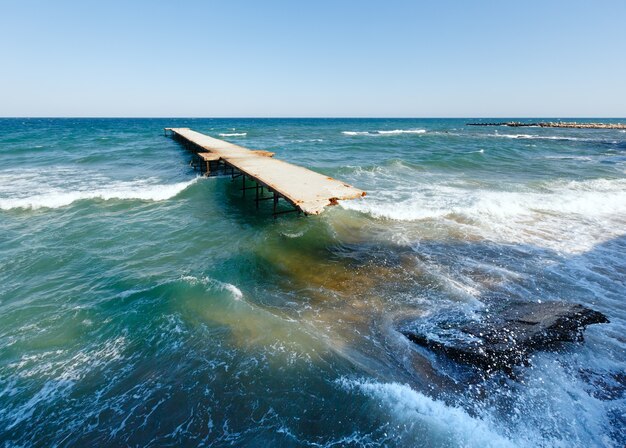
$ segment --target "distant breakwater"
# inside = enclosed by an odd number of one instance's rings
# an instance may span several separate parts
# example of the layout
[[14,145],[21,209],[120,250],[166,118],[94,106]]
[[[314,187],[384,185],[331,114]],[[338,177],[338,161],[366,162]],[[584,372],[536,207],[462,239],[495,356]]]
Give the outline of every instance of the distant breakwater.
[[566,122],[537,122],[533,123],[511,122],[493,122],[491,123],[476,122],[472,123],[467,123],[466,126],[497,126],[520,127],[534,127],[557,128],[595,129],[626,129],[626,124],[616,123],[588,123]]

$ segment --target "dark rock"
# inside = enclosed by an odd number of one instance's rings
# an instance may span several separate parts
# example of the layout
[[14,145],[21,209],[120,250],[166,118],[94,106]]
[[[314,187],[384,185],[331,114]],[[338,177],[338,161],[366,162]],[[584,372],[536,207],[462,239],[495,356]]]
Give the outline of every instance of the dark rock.
[[547,302],[543,303],[508,303],[504,309],[494,312],[482,311],[473,318],[447,313],[427,317],[422,320],[403,325],[400,331],[410,340],[420,345],[445,354],[451,358],[461,362],[477,365],[489,371],[502,369],[509,371],[516,365],[527,363],[529,355],[536,350],[544,350],[553,348],[561,342],[582,341],[584,328],[591,324],[609,322],[605,315],[580,305],[563,302]]

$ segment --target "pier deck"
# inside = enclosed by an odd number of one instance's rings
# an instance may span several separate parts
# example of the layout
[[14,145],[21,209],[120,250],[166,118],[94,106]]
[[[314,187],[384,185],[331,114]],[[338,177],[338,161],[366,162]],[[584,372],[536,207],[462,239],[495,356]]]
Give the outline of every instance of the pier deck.
[[245,186],[246,176],[256,183],[257,205],[259,200],[259,187],[263,187],[274,193],[274,210],[280,196],[294,206],[296,210],[308,215],[316,215],[321,213],[327,205],[336,205],[338,200],[347,200],[365,196],[365,192],[345,183],[327,176],[299,166],[273,158],[274,153],[260,150],[253,150],[202,134],[187,128],[165,128],[165,132],[170,132],[176,137],[192,148],[205,163],[208,171],[210,166],[210,162],[215,161],[231,168],[231,174],[236,170],[243,176],[243,191],[254,188]]

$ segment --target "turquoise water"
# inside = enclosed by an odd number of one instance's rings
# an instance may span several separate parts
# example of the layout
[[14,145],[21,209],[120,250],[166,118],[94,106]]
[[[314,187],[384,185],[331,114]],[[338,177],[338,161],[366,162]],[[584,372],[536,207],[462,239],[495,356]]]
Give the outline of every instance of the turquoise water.
[[[6,446],[452,446],[623,446],[626,441],[625,392],[626,303],[626,132],[614,130],[466,127],[465,120],[229,119],[0,119],[0,442]],[[396,330],[399,322],[448,309],[470,313],[497,301],[558,299],[582,303],[607,314],[612,323],[589,327],[584,344],[567,344],[557,351],[539,353],[511,379],[503,375],[485,376],[412,345]],[[253,148],[276,151],[278,157],[341,179],[369,192],[364,200],[348,201],[318,217],[287,216],[273,221],[269,202],[258,211],[228,178],[200,178],[189,165],[190,156],[178,143],[162,135],[165,126],[186,127]]]

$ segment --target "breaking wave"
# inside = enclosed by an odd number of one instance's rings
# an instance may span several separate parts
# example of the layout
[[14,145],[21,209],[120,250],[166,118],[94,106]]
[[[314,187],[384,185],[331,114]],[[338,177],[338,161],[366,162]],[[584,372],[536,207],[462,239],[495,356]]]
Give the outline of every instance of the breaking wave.
[[502,134],[497,132],[492,134],[486,134],[486,136],[491,137],[513,139],[547,140],[564,141],[596,142],[617,143],[617,141],[608,139],[596,138],[590,138],[567,136],[549,135],[527,134]]
[[390,135],[411,134],[425,134],[427,131],[423,129],[413,129],[405,130],[397,129],[395,130],[387,130],[365,131],[342,131],[342,134],[349,136],[369,135],[370,136]]
[[243,298],[243,294],[241,290],[233,284],[220,281],[209,277],[205,277],[199,278],[194,276],[188,275],[184,275],[179,279],[191,285],[201,284],[201,285],[230,293],[235,300],[239,300]]
[[244,137],[242,136],[247,136],[247,132],[244,132],[240,133],[219,133],[218,135],[222,137],[232,137],[239,136]]
[[161,183],[158,179],[152,178],[132,180],[128,181],[116,180],[97,174],[86,177],[84,173],[77,173],[70,170],[61,169],[56,171],[52,170],[43,176],[38,172],[28,170],[21,172],[12,170],[0,172],[0,210],[22,209],[59,208],[80,200],[94,199],[109,200],[115,199],[128,200],[163,201],[174,197],[196,182],[199,178],[177,183]]
[[532,370],[524,380],[525,385],[515,384],[503,386],[483,403],[467,402],[458,396],[469,408],[456,404],[446,403],[423,394],[404,384],[371,380],[340,378],[335,382],[345,390],[368,397],[376,402],[375,412],[380,412],[379,418],[399,430],[391,436],[409,446],[519,447],[554,446],[620,446],[611,439],[602,423],[611,418],[616,403],[596,399],[590,391],[585,391],[577,378],[569,378],[561,368],[555,368],[554,359],[535,360],[541,365],[536,370]]
[[382,408],[391,413],[391,418],[397,422],[392,426],[401,425],[403,434],[398,434],[397,437],[405,437],[418,440],[420,434],[428,433],[428,441],[423,446],[502,447],[513,447],[518,445],[500,434],[495,430],[492,423],[477,417],[470,416],[465,410],[444,404],[412,389],[409,386],[397,383],[385,383],[370,381],[356,381],[343,378],[338,380],[338,384],[345,389],[364,394],[380,402]]
[[515,190],[501,191],[478,188],[445,182],[422,183],[415,185],[405,185],[391,189],[368,189],[368,196],[358,201],[346,201],[341,203],[343,208],[362,212],[376,218],[404,221],[412,221],[430,219],[447,219],[460,225],[464,230],[476,232],[487,237],[516,242],[540,242],[545,245],[573,251],[585,250],[595,243],[620,234],[626,222],[626,179],[598,179],[588,181],[552,182],[533,189],[520,187]]

